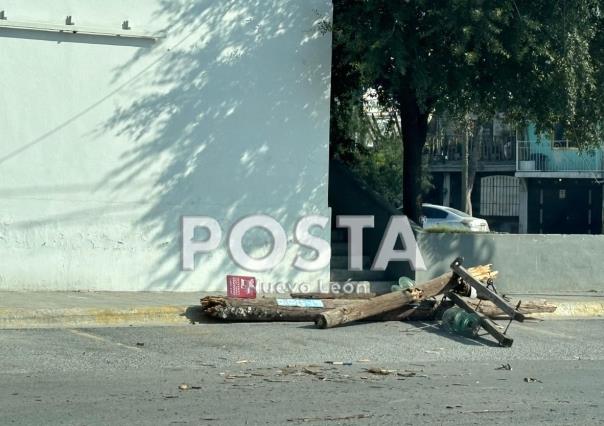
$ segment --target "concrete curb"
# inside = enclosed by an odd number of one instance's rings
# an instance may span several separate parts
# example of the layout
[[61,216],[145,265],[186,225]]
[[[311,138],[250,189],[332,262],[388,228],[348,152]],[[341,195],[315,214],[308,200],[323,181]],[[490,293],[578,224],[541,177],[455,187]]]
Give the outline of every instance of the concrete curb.
[[[125,309],[101,308],[36,309],[16,308],[0,308],[0,329],[57,328],[80,327],[111,327],[135,325],[184,325],[200,319],[199,312],[195,312],[195,306],[171,306],[153,306],[137,307]],[[557,307],[556,312],[531,315],[535,318],[554,319],[572,319],[600,317],[604,316],[604,302],[592,301],[563,301],[558,300],[552,301]]]
[[534,317],[545,318],[565,318],[570,319],[575,318],[598,317],[604,316],[604,302],[592,301],[552,301],[557,307],[556,312],[548,313],[535,314]]

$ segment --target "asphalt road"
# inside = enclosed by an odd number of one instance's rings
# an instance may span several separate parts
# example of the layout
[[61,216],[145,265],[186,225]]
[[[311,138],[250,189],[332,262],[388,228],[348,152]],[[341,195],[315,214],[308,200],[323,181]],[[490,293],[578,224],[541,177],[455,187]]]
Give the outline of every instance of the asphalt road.
[[[370,323],[320,331],[306,324],[201,324],[185,326],[78,329],[0,330],[0,424],[46,424],[92,425],[97,424],[334,424],[593,424],[604,423],[604,320],[552,321],[512,325],[510,333],[515,339],[513,348],[498,348],[485,339],[473,341],[446,334],[431,324],[409,323]],[[352,362],[352,365],[330,365],[326,361]],[[500,368],[509,363],[511,370]]]

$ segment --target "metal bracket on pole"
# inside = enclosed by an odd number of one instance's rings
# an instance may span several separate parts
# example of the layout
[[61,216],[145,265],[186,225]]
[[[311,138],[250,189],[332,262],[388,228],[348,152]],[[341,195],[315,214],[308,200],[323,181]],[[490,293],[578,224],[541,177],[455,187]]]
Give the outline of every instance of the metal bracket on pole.
[[525,319],[524,315],[512,306],[504,299],[496,293],[487,288],[486,286],[472,276],[462,265],[463,259],[458,257],[450,266],[454,273],[456,275],[461,278],[464,282],[476,290],[477,295],[482,298],[490,300],[492,302],[512,319],[521,322]]
[[504,332],[500,331],[495,323],[485,315],[477,311],[461,297],[453,291],[444,294],[458,306],[467,312],[479,316],[481,326],[493,337],[496,339],[501,346],[510,347],[513,343],[513,339],[506,335],[506,333],[512,321],[515,320],[522,322],[525,318],[523,314],[518,311],[520,305],[520,301],[516,307],[512,306],[496,292],[492,281],[485,285],[475,278],[462,266],[463,258],[458,257],[450,266],[456,279],[461,280],[466,284],[474,288],[478,296],[482,299],[490,300],[492,302],[506,314],[511,318]]

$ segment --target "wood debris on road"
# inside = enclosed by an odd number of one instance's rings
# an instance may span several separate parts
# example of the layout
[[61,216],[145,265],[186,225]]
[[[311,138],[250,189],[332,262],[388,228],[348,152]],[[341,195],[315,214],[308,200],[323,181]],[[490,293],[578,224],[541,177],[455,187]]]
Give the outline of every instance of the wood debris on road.
[[545,301],[524,301],[513,306],[511,301],[503,298],[494,290],[493,281],[498,275],[498,271],[493,270],[492,265],[480,265],[466,269],[462,267],[460,258],[451,264],[452,271],[410,288],[377,296],[371,293],[351,294],[317,293],[293,293],[290,298],[280,298],[264,297],[256,299],[248,299],[217,296],[208,296],[201,299],[201,307],[204,314],[215,319],[237,322],[280,322],[284,321],[299,322],[314,322],[318,328],[330,328],[361,320],[369,321],[416,320],[432,321],[439,318],[443,311],[455,304],[467,312],[480,318],[481,326],[487,331],[503,346],[510,346],[513,340],[507,337],[491,320],[511,317],[521,322],[528,315],[556,311],[556,306]]

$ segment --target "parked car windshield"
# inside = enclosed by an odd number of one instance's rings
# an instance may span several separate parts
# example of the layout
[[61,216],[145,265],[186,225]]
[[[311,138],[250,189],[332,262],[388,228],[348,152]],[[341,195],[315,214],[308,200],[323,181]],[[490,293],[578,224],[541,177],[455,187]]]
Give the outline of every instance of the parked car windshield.
[[434,219],[445,219],[447,216],[447,212],[444,210],[435,207],[423,206],[422,208],[422,212],[427,218]]
[[468,218],[473,217],[466,213],[453,208],[447,207],[442,207],[446,210],[451,213],[453,213],[459,216]]

